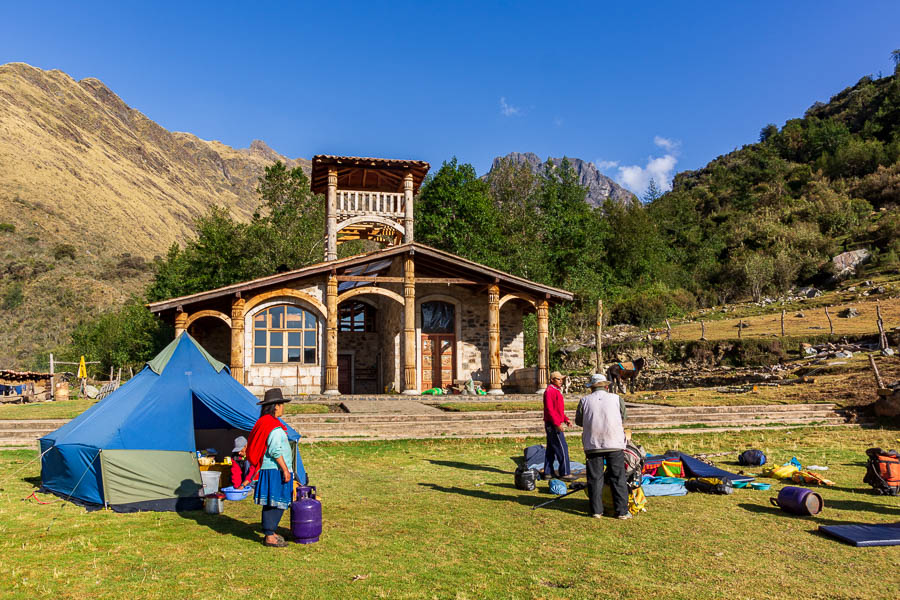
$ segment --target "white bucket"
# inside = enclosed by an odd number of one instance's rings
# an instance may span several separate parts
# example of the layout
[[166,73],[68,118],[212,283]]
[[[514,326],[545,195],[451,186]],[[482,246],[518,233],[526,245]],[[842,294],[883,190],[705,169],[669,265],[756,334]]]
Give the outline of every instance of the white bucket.
[[224,500],[219,498],[204,498],[204,508],[206,513],[211,514],[220,514],[224,512]]
[[201,478],[203,485],[202,495],[207,495],[216,493],[219,489],[219,485],[221,474],[219,471],[201,471]]

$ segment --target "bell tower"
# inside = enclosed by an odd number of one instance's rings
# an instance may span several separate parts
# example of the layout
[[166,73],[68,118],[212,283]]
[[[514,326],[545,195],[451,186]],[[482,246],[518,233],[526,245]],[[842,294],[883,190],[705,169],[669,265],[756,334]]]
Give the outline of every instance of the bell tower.
[[311,188],[314,193],[323,193],[326,197],[326,238],[325,261],[337,260],[337,247],[341,242],[353,240],[372,240],[389,246],[412,242],[414,229],[414,198],[431,165],[423,161],[317,155],[312,160]]

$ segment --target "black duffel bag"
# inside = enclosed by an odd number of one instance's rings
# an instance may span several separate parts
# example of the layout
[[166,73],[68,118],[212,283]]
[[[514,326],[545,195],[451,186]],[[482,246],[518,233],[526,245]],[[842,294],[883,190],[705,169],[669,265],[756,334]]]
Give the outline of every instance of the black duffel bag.
[[515,472],[515,487],[520,490],[527,491],[532,491],[536,489],[536,483],[540,478],[540,474],[536,469],[528,468],[524,465],[520,465]]

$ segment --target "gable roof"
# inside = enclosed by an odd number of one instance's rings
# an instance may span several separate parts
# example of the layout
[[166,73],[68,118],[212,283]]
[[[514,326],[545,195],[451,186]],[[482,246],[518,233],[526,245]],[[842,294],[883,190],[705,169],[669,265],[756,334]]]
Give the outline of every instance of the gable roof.
[[230,285],[207,291],[147,304],[151,311],[157,313],[176,308],[182,305],[206,301],[227,296],[239,292],[245,292],[286,283],[300,279],[373,262],[408,253],[414,253],[418,265],[428,265],[447,273],[449,277],[477,277],[488,283],[496,282],[516,290],[557,302],[574,300],[572,292],[525,279],[416,242],[412,242],[346,258],[318,263],[290,271]]
[[428,162],[416,160],[327,155],[317,155],[312,158],[310,182],[311,190],[315,193],[325,193],[327,189],[328,172],[331,167],[338,171],[338,189],[373,190],[391,192],[398,192],[402,190],[402,181],[408,171],[413,176],[413,192],[417,193],[430,167]]

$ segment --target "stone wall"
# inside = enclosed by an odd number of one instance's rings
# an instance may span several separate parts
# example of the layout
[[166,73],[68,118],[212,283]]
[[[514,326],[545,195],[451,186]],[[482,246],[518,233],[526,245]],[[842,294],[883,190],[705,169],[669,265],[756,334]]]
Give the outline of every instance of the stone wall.
[[231,330],[227,323],[216,317],[202,317],[190,325],[187,331],[212,357],[230,366],[231,338]]

